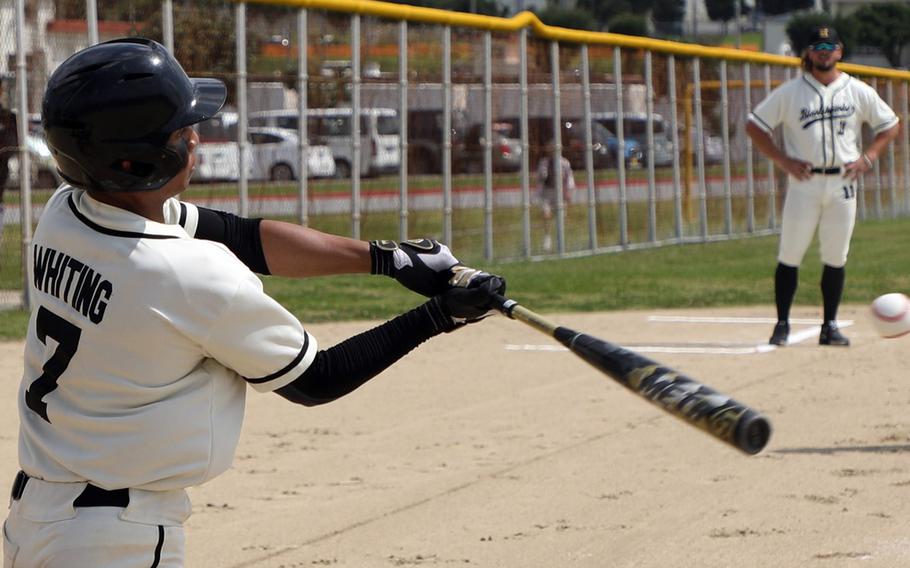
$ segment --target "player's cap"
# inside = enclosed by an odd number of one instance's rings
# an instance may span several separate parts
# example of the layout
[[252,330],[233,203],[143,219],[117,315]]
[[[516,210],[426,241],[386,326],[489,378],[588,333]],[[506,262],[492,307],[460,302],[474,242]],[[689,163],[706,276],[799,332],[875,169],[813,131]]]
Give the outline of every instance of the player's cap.
[[817,44],[822,44],[843,45],[839,35],[833,27],[829,26],[819,26],[812,29],[807,45],[814,46]]

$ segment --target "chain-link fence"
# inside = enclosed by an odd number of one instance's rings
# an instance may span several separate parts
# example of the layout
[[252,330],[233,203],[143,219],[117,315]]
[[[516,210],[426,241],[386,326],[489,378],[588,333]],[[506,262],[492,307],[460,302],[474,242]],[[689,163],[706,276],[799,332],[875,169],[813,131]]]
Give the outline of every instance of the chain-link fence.
[[[373,2],[310,0],[227,3],[222,1],[0,0],[0,27],[17,32],[0,36],[0,102],[25,134],[26,144],[6,141],[12,151],[0,261],[0,287],[16,302],[25,277],[21,259],[42,204],[60,181],[40,134],[40,105],[45,80],[68,55],[97,41],[128,35],[148,36],[167,45],[191,76],[220,77],[229,87],[228,103],[216,118],[200,126],[197,172],[183,199],[247,215],[290,220],[327,231],[362,238],[436,237],[448,243],[467,261],[577,255],[640,247],[767,234],[776,231],[787,179],[753,148],[745,131],[747,113],[773,88],[799,72],[795,58],[545,27],[527,12],[508,20]],[[910,213],[910,147],[907,129],[859,185],[859,219]],[[906,122],[910,73],[848,65],[843,68],[871,83]],[[574,184],[555,175],[552,204],[537,198],[550,160],[562,154],[572,167]],[[30,176],[19,175],[18,160],[27,154]]]

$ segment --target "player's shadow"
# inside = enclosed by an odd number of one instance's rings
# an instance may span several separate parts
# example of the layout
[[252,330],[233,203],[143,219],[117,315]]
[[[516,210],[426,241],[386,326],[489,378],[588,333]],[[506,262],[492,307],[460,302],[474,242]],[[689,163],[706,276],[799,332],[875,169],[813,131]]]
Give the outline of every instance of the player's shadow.
[[854,446],[820,447],[786,448],[774,450],[773,453],[784,454],[807,454],[830,455],[841,453],[897,453],[910,452],[910,444],[900,444],[896,445],[876,445]]

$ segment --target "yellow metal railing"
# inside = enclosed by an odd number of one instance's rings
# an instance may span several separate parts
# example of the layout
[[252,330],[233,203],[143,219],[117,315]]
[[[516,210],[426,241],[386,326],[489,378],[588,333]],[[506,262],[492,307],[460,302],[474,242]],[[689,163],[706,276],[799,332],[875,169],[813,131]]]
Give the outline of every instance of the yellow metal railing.
[[[608,45],[622,48],[637,49],[683,56],[719,59],[743,62],[789,66],[800,66],[799,58],[721,47],[714,47],[641,37],[602,32],[584,31],[545,25],[535,14],[526,11],[509,18],[496,17],[368,0],[234,0],[251,4],[263,4],[359,14],[391,19],[480,29],[501,32],[514,32],[527,27],[539,38],[569,43]],[[839,68],[850,73],[863,76],[910,81],[910,71],[899,70],[845,63],[840,63]]]

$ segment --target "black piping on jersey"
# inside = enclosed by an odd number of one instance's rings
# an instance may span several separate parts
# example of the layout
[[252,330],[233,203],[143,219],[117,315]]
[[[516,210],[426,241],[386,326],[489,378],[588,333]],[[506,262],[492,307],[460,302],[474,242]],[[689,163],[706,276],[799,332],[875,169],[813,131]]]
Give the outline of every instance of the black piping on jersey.
[[[894,119],[884,122],[877,126],[872,128],[872,131],[876,133],[876,134],[883,130],[889,129],[901,121],[898,117],[895,123]],[[893,122],[892,126],[887,126]]]
[[164,528],[162,525],[158,525],[158,541],[155,549],[154,556],[154,561],[150,568],[156,568],[159,566],[162,548],[163,548],[164,536]]
[[253,384],[258,384],[267,382],[287,373],[296,366],[297,366],[304,357],[309,347],[309,334],[304,334],[304,343],[300,351],[293,361],[280,370],[264,377],[258,378],[245,378],[246,381]]
[[186,227],[187,212],[187,208],[184,203],[180,203],[180,214],[178,224],[185,229]]
[[773,132],[773,128],[769,125],[762,119],[754,113],[750,113],[750,118],[754,119],[769,132]]
[[[810,82],[805,74],[802,77],[805,83],[811,87],[818,95],[820,100],[820,107],[824,112],[825,103],[824,98],[821,92]],[[822,140],[823,160],[823,164],[827,165],[828,161],[827,156],[825,141],[825,136],[824,121],[821,125]]]
[[[836,147],[834,121],[834,115],[832,114],[830,122],[831,136],[832,151],[832,155],[831,166],[834,166],[836,161]],[[833,108],[835,98],[840,92],[844,90],[850,81],[850,77],[848,77],[841,88],[831,94],[831,103]],[[854,106],[854,114],[855,112],[855,104]]]
[[78,210],[73,199],[72,194],[68,198],[68,204],[73,213],[79,220],[90,228],[100,233],[112,236],[128,238],[170,239],[178,237],[172,235],[158,235],[128,231],[124,231],[108,228],[100,225],[92,221]]

